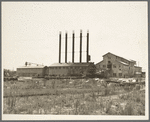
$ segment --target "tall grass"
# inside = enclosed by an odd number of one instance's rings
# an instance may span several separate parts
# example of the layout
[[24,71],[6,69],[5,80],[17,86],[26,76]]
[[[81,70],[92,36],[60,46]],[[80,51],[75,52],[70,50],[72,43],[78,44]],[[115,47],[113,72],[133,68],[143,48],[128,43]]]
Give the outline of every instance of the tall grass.
[[[38,114],[50,114],[67,115],[65,114],[74,115],[93,115],[97,114],[102,115],[144,115],[145,113],[145,93],[139,91],[139,88],[140,89],[138,85],[132,88],[130,87],[132,86],[119,86],[115,84],[109,84],[103,83],[103,85],[99,86],[94,82],[91,83],[97,85],[91,85],[90,82],[87,86],[91,86],[87,88],[83,83],[82,86],[80,81],[74,84],[73,83],[73,87],[78,87],[84,88],[83,92],[79,92],[79,90],[74,88],[69,84],[70,80],[62,81],[58,84],[59,80],[54,80],[54,82],[49,83],[48,81],[44,82],[41,85],[35,82],[29,83],[29,86],[25,86],[28,88],[30,87],[30,88],[47,87],[51,89],[55,89],[56,93],[54,94],[42,96],[38,96],[28,97],[28,96],[20,98],[16,98],[15,94],[18,94],[16,89],[16,85],[12,85],[10,91],[10,95],[8,98],[4,98],[4,104],[6,104],[4,111],[5,114]],[[73,91],[67,91],[63,92],[56,89],[60,88],[64,84],[68,85],[72,90]],[[121,95],[120,95],[116,95],[117,91],[120,94],[119,90],[123,90],[122,91]],[[114,98],[113,99],[113,94],[114,95],[118,96]]]

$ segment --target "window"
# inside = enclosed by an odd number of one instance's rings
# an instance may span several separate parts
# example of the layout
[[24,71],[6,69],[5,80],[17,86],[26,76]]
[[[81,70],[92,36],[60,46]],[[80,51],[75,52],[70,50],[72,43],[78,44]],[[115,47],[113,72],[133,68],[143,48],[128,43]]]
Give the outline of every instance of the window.
[[116,77],[116,73],[113,73],[113,76]]
[[113,68],[116,68],[116,65],[113,65]]
[[107,66],[103,65],[103,69],[104,68]]
[[111,68],[112,66],[112,64],[110,63],[108,63],[107,68]]
[[119,76],[122,76],[122,73],[119,73]]

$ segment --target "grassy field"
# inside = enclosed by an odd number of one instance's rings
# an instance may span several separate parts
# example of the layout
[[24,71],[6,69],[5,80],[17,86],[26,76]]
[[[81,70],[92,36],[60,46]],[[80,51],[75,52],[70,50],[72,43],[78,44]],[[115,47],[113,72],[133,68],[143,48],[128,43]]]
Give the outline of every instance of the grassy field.
[[104,82],[98,82],[93,79],[80,79],[72,80],[68,79],[60,80],[51,80],[38,79],[34,80],[25,82],[11,81],[4,82],[3,113],[6,114],[43,114],[66,115],[145,115],[145,93],[144,86],[138,85],[127,86],[122,86],[112,83],[107,84]]

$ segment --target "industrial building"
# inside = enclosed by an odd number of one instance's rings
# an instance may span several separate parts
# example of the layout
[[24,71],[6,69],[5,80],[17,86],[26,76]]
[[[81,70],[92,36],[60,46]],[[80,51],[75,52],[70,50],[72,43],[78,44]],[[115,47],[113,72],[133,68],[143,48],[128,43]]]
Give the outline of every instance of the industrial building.
[[17,70],[17,75],[21,77],[44,77],[47,71],[47,66],[38,66],[24,65],[26,66],[18,67]]
[[73,30],[72,39],[72,61],[71,63],[67,61],[67,53],[68,55],[67,48],[67,40],[68,38],[67,33],[66,31],[65,38],[65,61],[63,62],[61,62],[61,31],[59,34],[59,63],[55,63],[48,67],[42,66],[26,66],[28,65],[18,68],[17,67],[17,72],[18,76],[31,77],[35,77],[35,76],[39,77],[50,76],[75,76],[88,75],[94,73],[96,70],[96,68],[93,62],[88,62],[90,61],[89,48],[89,32],[87,32],[87,36],[86,57],[86,62],[82,62],[82,31],[80,31],[80,49],[79,54],[80,52],[79,58],[79,62],[74,62],[75,44],[75,34]]
[[65,37],[65,63],[61,62],[61,33],[60,31],[59,38],[59,63],[55,63],[50,66],[49,65],[48,75],[51,76],[79,76],[83,74],[88,75],[86,74],[90,74],[90,69],[93,72],[95,72],[96,68],[93,62],[88,62],[90,61],[89,48],[89,32],[87,32],[87,46],[86,50],[87,48],[86,55],[86,62],[82,62],[82,31],[80,31],[80,49],[79,62],[74,62],[74,58],[75,48],[74,49],[75,41],[75,34],[73,31],[72,38],[72,62],[67,62],[67,39],[68,37],[66,32]]
[[55,63],[47,67],[47,66],[38,65],[33,67],[34,66],[27,66],[27,64],[25,64],[25,66],[18,68],[17,67],[17,72],[18,76],[31,77],[42,77],[49,76],[49,77],[53,76],[57,76],[61,77],[66,76],[77,76],[86,75],[86,76],[99,73],[103,73],[107,76],[114,77],[124,77],[122,78],[129,77],[138,77],[142,76],[142,68],[138,66],[136,66],[136,61],[132,60],[129,60],[111,53],[109,51],[107,54],[103,55],[103,60],[95,65],[94,62],[89,62],[91,57],[90,58],[89,51],[89,33],[87,30],[87,34],[86,39],[87,37],[86,46],[86,62],[83,62],[82,59],[82,31],[80,31],[80,40],[79,57],[79,61],[77,62],[74,61],[75,47],[75,34],[73,30],[72,37],[72,62],[68,62],[67,60],[68,48],[67,40],[68,38],[67,31],[65,34],[65,60],[63,63],[61,60],[61,42],[62,36],[60,31],[59,36],[59,56],[58,63]]
[[83,74],[86,74],[87,73],[89,69],[95,69],[95,67],[94,63],[65,63],[59,64],[61,63],[54,63],[56,64],[52,64],[49,68],[48,74],[54,76],[52,75],[61,76],[79,76]]
[[97,73],[98,72],[106,71],[107,75],[107,76],[114,77],[134,77],[138,75],[141,75],[142,73],[142,68],[138,66],[136,66],[136,61],[132,60],[129,60],[122,57],[116,55],[109,52],[107,54],[103,55],[103,60],[100,62],[96,64]]

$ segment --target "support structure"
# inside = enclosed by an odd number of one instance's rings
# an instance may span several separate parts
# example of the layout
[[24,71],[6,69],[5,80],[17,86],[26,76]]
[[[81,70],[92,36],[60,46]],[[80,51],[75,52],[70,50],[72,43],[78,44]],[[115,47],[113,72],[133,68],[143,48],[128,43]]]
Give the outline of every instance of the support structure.
[[[73,30],[72,37],[72,63],[74,63],[74,59],[75,55],[74,56],[75,52],[75,34]],[[89,49],[89,31],[87,31],[87,41],[86,56],[86,62],[87,64],[90,60]],[[79,54],[80,52],[79,59],[79,63],[82,63],[82,30],[80,30],[80,49]],[[68,36],[67,35],[67,31],[65,34],[65,63],[67,63],[67,52],[68,54],[67,49],[67,40]],[[61,42],[62,44],[61,40],[62,36],[61,38],[61,32],[60,30],[59,37],[59,63],[61,63]]]
[[75,35],[73,30],[72,41],[72,63],[74,63],[74,41],[75,37],[74,39]]
[[61,63],[61,31],[59,34],[59,63]]
[[89,61],[89,31],[87,31],[87,64]]
[[67,33],[66,31],[65,37],[66,41],[65,39],[65,63],[67,63]]
[[80,63],[82,63],[82,30],[80,30]]

